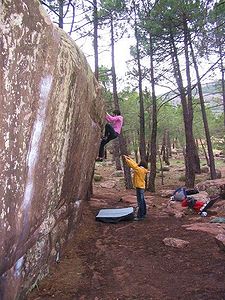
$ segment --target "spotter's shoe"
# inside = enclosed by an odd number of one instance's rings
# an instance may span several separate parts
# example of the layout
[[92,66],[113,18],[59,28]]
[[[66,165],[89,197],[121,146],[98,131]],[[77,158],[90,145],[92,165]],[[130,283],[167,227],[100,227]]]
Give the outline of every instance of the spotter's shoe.
[[144,220],[144,218],[140,218],[136,217],[132,220],[136,221],[140,221]]

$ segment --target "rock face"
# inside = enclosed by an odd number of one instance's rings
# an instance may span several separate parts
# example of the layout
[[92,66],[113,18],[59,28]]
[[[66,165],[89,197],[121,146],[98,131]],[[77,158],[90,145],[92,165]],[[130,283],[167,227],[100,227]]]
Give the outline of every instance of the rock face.
[[222,179],[209,180],[203,181],[205,182],[201,182],[195,187],[200,191],[205,191],[211,196],[219,195],[223,193],[225,189],[225,178],[220,178]]
[[104,116],[104,109],[99,87],[83,55],[71,39],[62,31],[54,27],[37,0],[1,0],[0,9],[1,54],[0,97],[0,198],[0,300],[22,299],[27,291],[39,279],[47,273],[51,262],[59,260],[62,253],[63,246],[71,235],[74,229],[82,207],[82,202],[86,199],[90,184]]
[[225,251],[225,235],[223,234],[218,234],[215,238],[215,240],[219,248],[223,251]]

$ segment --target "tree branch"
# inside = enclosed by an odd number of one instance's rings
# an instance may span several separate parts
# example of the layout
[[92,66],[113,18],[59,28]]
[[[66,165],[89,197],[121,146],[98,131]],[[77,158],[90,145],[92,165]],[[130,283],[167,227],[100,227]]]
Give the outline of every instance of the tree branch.
[[40,3],[45,6],[51,11],[57,15],[59,18],[59,13],[58,15],[57,11],[54,10],[51,5],[49,5],[43,1],[41,0],[40,1]]
[[[220,61],[220,57],[204,74],[200,77],[200,80],[205,77],[208,72],[214,68],[216,64]],[[177,96],[181,96],[180,95],[181,94],[176,95],[164,102],[158,107],[158,112],[162,106],[167,103],[171,101],[177,97]],[[197,86],[198,82],[197,82],[191,87],[191,91],[192,90]],[[167,94],[169,93],[165,93],[165,94],[160,97],[162,97]],[[185,87],[185,91],[187,88],[188,87]],[[187,91],[185,94],[187,95]]]

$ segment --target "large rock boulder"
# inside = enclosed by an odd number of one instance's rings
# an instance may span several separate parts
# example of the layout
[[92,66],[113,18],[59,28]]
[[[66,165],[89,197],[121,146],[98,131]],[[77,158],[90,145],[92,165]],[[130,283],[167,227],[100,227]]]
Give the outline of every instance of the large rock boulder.
[[209,200],[209,196],[207,192],[205,191],[200,191],[200,192],[189,196],[193,198],[197,201],[201,201],[205,203]]
[[219,248],[223,251],[225,251],[225,235],[223,234],[218,234],[215,238],[215,240]]
[[211,196],[218,195],[222,194],[225,190],[225,178],[220,178],[222,179],[208,180],[204,181],[197,184],[196,187],[199,191],[205,191]]
[[177,218],[181,218],[185,215],[186,211],[186,207],[182,207],[181,202],[175,201],[168,201],[167,205],[166,206],[166,207],[162,210],[166,213],[171,216],[175,216]]
[[225,228],[225,224],[209,223],[194,223],[192,224],[183,225],[181,226],[187,229],[187,230],[200,231],[206,232],[215,237],[220,234],[224,234]]
[[37,0],[19,0],[13,1],[1,1],[0,29],[1,37],[0,116],[0,151],[1,155],[0,174],[0,300],[23,299],[26,291],[48,272],[50,263],[60,259],[64,245],[71,236],[80,213],[83,201],[86,199],[92,176],[104,115],[104,107],[101,99],[99,87],[84,56],[72,40],[62,31],[54,27]]

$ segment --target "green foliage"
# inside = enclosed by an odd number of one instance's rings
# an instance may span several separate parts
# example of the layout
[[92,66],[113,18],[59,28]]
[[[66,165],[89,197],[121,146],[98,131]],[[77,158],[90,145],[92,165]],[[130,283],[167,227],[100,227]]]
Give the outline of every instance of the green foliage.
[[221,38],[223,41],[224,43],[225,36],[224,38],[225,32],[224,24],[225,16],[225,7],[224,0],[220,0],[217,4],[216,2],[214,6],[211,10],[209,14],[209,20],[212,25],[214,30],[213,31],[216,36],[217,34],[217,38]]
[[168,130],[170,134],[170,138],[173,139],[178,138],[178,139],[182,145],[184,142],[184,128],[182,114],[182,109],[180,105],[179,105],[175,107],[171,104],[169,103],[165,103],[167,104],[162,105],[158,113],[158,132],[159,140],[161,141],[165,130]]
[[99,81],[101,82],[105,89],[109,89],[112,82],[111,75],[111,69],[110,71],[107,67],[103,66],[100,66],[99,69]]
[[[209,105],[206,105],[206,109],[207,119],[210,130],[211,135],[222,136],[223,134],[223,117],[222,113],[219,114],[215,112],[211,109]],[[201,108],[199,103],[198,100],[195,100],[194,105],[194,120],[193,124],[194,132],[196,138],[205,138],[205,133],[203,124]]]
[[101,9],[99,11],[99,17],[103,19],[106,19],[107,17],[111,18],[111,16],[117,17],[119,13],[120,14],[123,13],[126,7],[125,1],[123,0],[101,0],[101,4],[100,5]]
[[135,92],[129,91],[131,90],[126,89],[119,94],[120,103],[123,114],[125,121],[124,127],[123,131],[129,136],[131,136],[136,133],[138,132],[139,128],[139,116],[138,118],[139,112],[139,107],[138,98],[139,100],[138,94],[135,90]]
[[125,7],[125,1],[119,0],[101,0],[101,5],[102,9],[104,9],[106,11],[120,11],[124,9]]
[[[171,140],[176,139],[178,140],[180,145],[185,145],[185,134],[184,129],[183,114],[181,105],[174,106],[169,102],[164,104],[160,106],[161,99],[157,100],[159,108],[158,113],[158,140],[160,144],[165,130],[168,130],[170,135]],[[137,148],[138,142],[139,126],[139,99],[137,91],[131,91],[128,89],[126,89],[119,94],[121,109],[124,116],[124,127],[123,131],[128,138],[132,141],[131,150],[135,150],[135,144]],[[211,134],[219,137],[223,136],[223,115],[213,112],[213,110],[208,107],[206,111]],[[201,108],[199,103],[196,99],[193,106],[194,112],[194,119],[193,123],[194,135],[196,139],[205,139],[205,133],[203,125]],[[151,123],[151,119],[149,117],[148,111],[150,111],[150,117],[151,115],[151,109],[152,105],[151,100],[149,95],[145,94],[144,103],[145,107],[146,121],[146,136],[148,141],[150,139],[149,124]]]
[[99,81],[103,87],[102,92],[103,99],[105,100],[106,106],[106,110],[110,112],[111,111],[113,110],[113,99],[112,94],[110,90],[111,82],[112,81],[111,76],[111,70],[104,66],[100,66],[99,69]]

